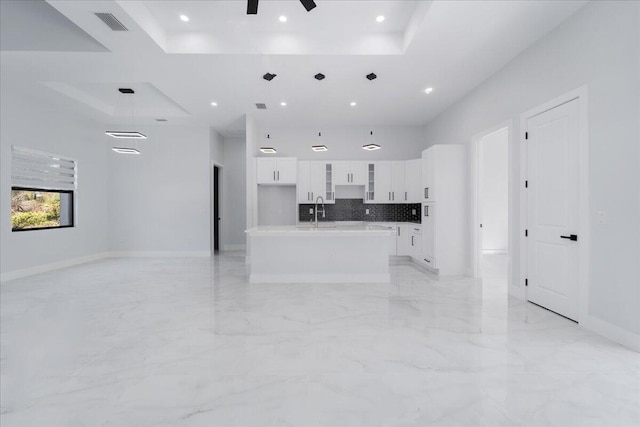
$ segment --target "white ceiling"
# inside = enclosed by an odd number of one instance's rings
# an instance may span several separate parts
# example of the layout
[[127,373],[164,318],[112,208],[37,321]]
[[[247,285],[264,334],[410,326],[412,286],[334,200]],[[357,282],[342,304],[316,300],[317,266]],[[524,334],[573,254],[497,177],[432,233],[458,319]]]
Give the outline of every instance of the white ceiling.
[[[52,47],[58,38],[69,34],[34,25],[28,38],[2,25],[0,37],[16,39],[12,44],[22,49],[2,49],[1,73],[3,94],[14,90],[53,105],[76,105],[76,111],[112,125],[124,120],[117,112],[119,86],[147,88],[134,95],[137,121],[150,122],[162,115],[171,124],[206,124],[230,134],[242,127],[244,113],[254,114],[258,121],[276,125],[358,125],[374,123],[389,125],[422,125],[428,122],[582,7],[586,1],[317,1],[317,8],[307,13],[298,1],[261,0],[258,16],[246,16],[246,1],[48,1],[49,5],[66,17],[68,28],[82,29],[77,37],[91,37],[111,52],[97,53],[87,45],[85,51],[61,52],[37,41],[47,39]],[[97,12],[111,12],[128,28],[128,32],[113,32],[93,14]],[[1,1],[3,15],[8,2],[18,9],[24,2]],[[278,75],[271,83],[261,79],[267,71]],[[267,103],[267,111],[256,111],[255,102]],[[374,71],[379,77],[371,83],[364,76]],[[327,78],[319,83],[312,77],[321,71]],[[179,20],[180,13],[190,16],[188,24]],[[284,25],[277,20],[282,13],[289,18]],[[383,24],[374,20],[379,14],[386,15]],[[429,96],[423,92],[427,86],[435,88]],[[30,7],[22,7],[23,14],[30,14]],[[359,104],[350,108],[351,100]]]

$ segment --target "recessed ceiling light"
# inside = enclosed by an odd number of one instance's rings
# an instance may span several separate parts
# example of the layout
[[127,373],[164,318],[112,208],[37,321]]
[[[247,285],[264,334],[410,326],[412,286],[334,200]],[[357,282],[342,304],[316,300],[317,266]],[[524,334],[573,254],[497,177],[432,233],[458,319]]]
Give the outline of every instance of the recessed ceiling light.
[[272,154],[277,153],[276,149],[271,147],[260,147],[260,151],[263,153]]
[[287,17],[283,15],[279,17],[279,21],[282,22],[282,23],[287,22]]
[[386,18],[382,15],[378,15],[380,16],[377,16],[376,21],[379,23],[384,21],[385,19]]
[[381,149],[381,146],[376,144],[367,144],[362,146],[363,149],[368,151],[372,151],[376,150]]
[[133,131],[106,131],[105,133],[110,136],[121,139],[147,139],[146,135],[143,134],[139,132]]
[[434,89],[430,87],[426,89],[425,88],[425,93],[428,94],[430,94],[433,90]]
[[355,106],[358,104],[354,101],[353,100],[350,104],[350,106],[354,107]]
[[218,106],[217,102],[211,102],[210,105],[214,107],[217,107]]
[[282,102],[279,104],[283,107],[287,106],[287,103],[283,101],[284,102]]
[[130,148],[113,147],[112,150],[115,152],[122,154],[134,154],[139,155],[140,153],[138,150]]
[[318,152],[328,151],[328,148],[324,145],[316,145],[311,147],[313,151]]
[[182,15],[181,13],[180,18],[183,22],[187,22],[189,21],[189,17],[183,14]]

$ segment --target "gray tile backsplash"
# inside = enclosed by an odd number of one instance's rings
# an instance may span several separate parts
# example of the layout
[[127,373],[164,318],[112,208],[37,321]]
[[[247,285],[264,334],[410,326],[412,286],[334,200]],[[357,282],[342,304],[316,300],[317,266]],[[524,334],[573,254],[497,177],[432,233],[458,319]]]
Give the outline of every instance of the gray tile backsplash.
[[[336,199],[335,204],[325,204],[326,213],[323,219],[320,212],[318,216],[318,221],[356,221],[379,222],[406,222],[421,223],[421,206],[419,203],[415,204],[364,204],[363,199]],[[299,204],[299,220],[302,222],[307,222],[315,216],[308,212],[316,206],[313,204]],[[370,211],[366,215],[366,209]]]

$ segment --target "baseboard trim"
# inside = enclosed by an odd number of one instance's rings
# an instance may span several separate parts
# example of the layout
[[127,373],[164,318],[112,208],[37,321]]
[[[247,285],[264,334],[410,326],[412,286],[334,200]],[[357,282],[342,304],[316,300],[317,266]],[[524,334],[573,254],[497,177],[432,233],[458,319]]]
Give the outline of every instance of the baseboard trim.
[[627,330],[591,315],[588,315],[586,319],[580,319],[579,324],[583,327],[588,330],[635,351],[640,353],[640,335]]
[[522,301],[526,301],[525,292],[525,291],[524,287],[507,286],[508,295],[510,296],[518,299]]
[[501,249],[486,249],[482,250],[482,252],[483,255],[505,255],[507,254],[507,250]]
[[192,257],[203,258],[207,258],[211,256],[210,251],[118,251],[114,252],[104,252],[92,255],[64,260],[52,263],[44,264],[19,270],[12,271],[0,274],[0,283],[60,269],[109,258],[143,257],[146,258],[167,258],[171,257],[182,258]]
[[168,258],[175,257],[180,258],[197,257],[202,258],[211,256],[210,251],[114,251],[109,253],[109,256],[113,258],[126,257],[156,258]]
[[64,260],[40,265],[23,269],[8,272],[0,274],[0,282],[4,283],[5,282],[51,271],[74,266],[103,259],[110,257],[110,252],[103,252],[92,255]]
[[246,244],[231,244],[227,245],[223,245],[222,251],[235,251],[246,250]]
[[255,284],[267,284],[271,283],[275,284],[316,283],[390,283],[390,274],[386,274],[382,273],[378,274],[314,274],[300,273],[298,274],[250,274],[250,283]]

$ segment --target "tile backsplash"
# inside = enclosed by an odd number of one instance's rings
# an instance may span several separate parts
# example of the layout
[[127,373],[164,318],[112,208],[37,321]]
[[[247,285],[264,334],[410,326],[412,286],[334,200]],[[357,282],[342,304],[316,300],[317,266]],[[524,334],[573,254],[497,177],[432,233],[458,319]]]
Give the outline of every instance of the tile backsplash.
[[[318,221],[356,221],[379,222],[406,222],[421,223],[421,204],[364,204],[363,199],[336,199],[335,204],[325,204],[326,213],[324,218],[322,218],[321,210],[318,216]],[[299,204],[299,218],[300,222],[307,222],[314,218],[314,214],[310,214],[310,209],[316,208],[314,204]],[[366,209],[370,211],[366,215]]]

